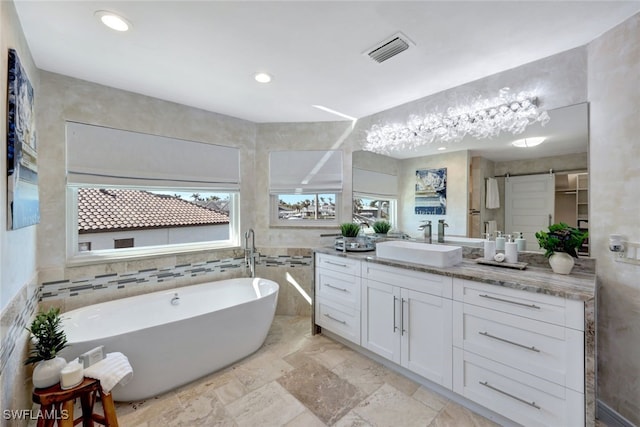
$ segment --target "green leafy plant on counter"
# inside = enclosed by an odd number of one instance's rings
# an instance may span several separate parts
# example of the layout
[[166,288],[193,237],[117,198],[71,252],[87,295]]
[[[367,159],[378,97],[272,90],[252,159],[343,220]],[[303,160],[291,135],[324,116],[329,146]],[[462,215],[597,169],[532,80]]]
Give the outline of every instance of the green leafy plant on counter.
[[360,231],[360,227],[358,224],[354,223],[342,223],[344,224],[340,224],[340,227],[342,236],[347,237],[357,237]]
[[549,257],[556,252],[564,252],[577,259],[577,249],[581,247],[584,241],[588,236],[588,232],[579,230],[578,228],[572,227],[563,222],[549,226],[548,231],[543,230],[535,233],[535,235],[541,248],[545,249],[545,257]]
[[382,234],[386,234],[391,228],[391,224],[387,221],[379,220],[381,221],[378,221],[374,222],[372,226],[375,233]]
[[30,356],[25,360],[25,365],[55,358],[61,350],[67,347],[67,340],[65,332],[62,329],[60,313],[60,308],[51,308],[46,312],[39,312],[35,317],[31,324],[30,328],[26,328],[31,334],[34,339],[33,343],[33,347],[30,352]]

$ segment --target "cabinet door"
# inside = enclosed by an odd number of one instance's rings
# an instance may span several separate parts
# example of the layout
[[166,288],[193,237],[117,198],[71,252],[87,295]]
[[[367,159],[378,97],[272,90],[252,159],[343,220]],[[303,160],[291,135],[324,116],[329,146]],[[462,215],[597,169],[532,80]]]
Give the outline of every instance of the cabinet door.
[[452,301],[450,300],[406,289],[401,290],[402,319],[400,324],[402,337],[401,356],[401,365],[426,378],[447,388],[452,390]]
[[401,336],[399,332],[401,319],[400,314],[401,307],[400,302],[400,288],[386,284],[368,280],[363,280],[361,313],[362,317],[361,321],[362,335],[361,340],[362,346],[379,355],[400,364],[400,342]]

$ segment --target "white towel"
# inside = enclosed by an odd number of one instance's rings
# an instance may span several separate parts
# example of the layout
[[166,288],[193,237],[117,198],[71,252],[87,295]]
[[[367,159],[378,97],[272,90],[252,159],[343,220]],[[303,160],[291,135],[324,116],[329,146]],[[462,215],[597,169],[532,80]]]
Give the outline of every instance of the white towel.
[[131,378],[133,374],[133,370],[126,356],[119,352],[107,353],[104,359],[84,369],[84,376],[100,380],[103,391],[108,394],[118,384],[125,385]]
[[485,233],[486,232],[487,233],[494,238],[496,237],[497,227],[497,223],[495,220],[491,220],[486,222],[487,225]]
[[487,178],[486,185],[486,209],[495,209],[500,208],[500,201],[499,196],[498,183],[495,178]]

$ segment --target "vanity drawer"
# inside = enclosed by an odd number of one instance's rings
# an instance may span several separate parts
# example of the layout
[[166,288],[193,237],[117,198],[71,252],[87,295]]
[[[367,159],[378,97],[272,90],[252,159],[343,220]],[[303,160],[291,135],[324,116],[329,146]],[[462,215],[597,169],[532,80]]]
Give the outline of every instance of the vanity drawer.
[[458,278],[454,278],[453,295],[454,300],[511,314],[580,330],[584,330],[584,304],[580,301],[567,299],[560,297],[491,285]]
[[316,268],[318,267],[343,273],[358,276],[360,276],[360,260],[356,260],[347,258],[316,253]]
[[454,346],[504,364],[576,391],[584,393],[584,360],[583,356],[584,336],[583,332],[559,326],[455,301],[453,319],[454,317],[453,338]]
[[475,402],[507,417],[516,422],[526,426],[584,426],[584,395],[523,372],[454,347],[454,391]]
[[360,305],[360,277],[322,268],[316,268],[315,283],[315,288],[316,296],[335,301],[343,305],[358,309]]
[[452,278],[447,276],[417,271],[392,267],[384,265],[372,263],[363,263],[362,273],[364,278],[371,280],[401,287],[419,292],[425,293],[450,299],[452,298]]
[[360,311],[352,308],[339,305],[332,301],[327,300],[321,297],[317,297],[315,301],[315,320],[316,324],[350,341],[360,345]]

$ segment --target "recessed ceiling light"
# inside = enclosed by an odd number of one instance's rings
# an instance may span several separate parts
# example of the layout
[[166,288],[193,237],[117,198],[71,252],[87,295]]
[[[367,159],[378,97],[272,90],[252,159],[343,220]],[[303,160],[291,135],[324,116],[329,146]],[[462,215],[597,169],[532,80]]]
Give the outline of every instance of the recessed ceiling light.
[[269,83],[272,79],[271,75],[264,73],[260,72],[262,73],[256,73],[254,77],[257,82],[264,83]]
[[447,147],[442,146],[437,149],[438,151],[442,151],[447,149]]
[[103,24],[112,29],[116,31],[123,32],[128,31],[131,26],[130,22],[121,16],[115,13],[101,10],[95,12],[95,16],[97,16]]
[[517,140],[512,142],[512,145],[516,147],[525,148],[533,147],[538,145],[542,143],[545,139],[544,137],[536,137],[532,138],[526,138]]

